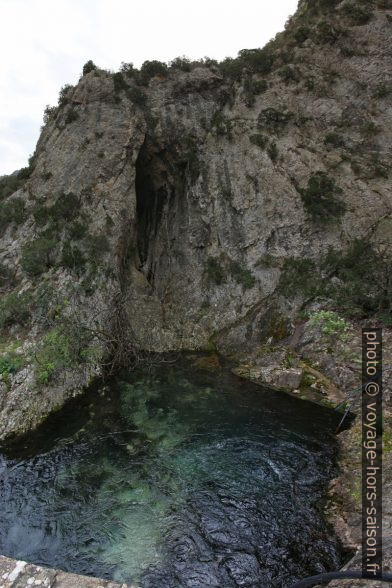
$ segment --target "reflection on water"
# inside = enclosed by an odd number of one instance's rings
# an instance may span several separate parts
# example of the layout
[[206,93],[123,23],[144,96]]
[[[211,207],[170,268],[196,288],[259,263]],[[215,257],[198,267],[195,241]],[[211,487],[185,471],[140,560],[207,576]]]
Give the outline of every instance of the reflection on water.
[[170,366],[123,378],[112,384],[107,392],[96,392],[88,407],[77,414],[74,407],[64,411],[29,456],[0,458],[0,552],[6,555],[76,572],[124,581],[134,581],[144,588],[282,587],[303,576],[338,567],[340,563],[339,549],[322,518],[322,497],[327,483],[334,473],[335,446],[332,434],[338,417],[332,411],[282,394],[264,390],[225,374],[218,377],[177,366]]

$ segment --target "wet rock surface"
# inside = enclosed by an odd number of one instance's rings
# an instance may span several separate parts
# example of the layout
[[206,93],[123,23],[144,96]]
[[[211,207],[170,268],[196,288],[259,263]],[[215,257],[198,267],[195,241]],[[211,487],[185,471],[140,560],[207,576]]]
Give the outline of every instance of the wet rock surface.
[[91,578],[84,576],[80,576],[73,574],[68,574],[61,571],[34,565],[29,563],[0,556],[0,588],[32,588],[36,587],[47,588],[137,588],[129,585],[115,583],[95,578]]

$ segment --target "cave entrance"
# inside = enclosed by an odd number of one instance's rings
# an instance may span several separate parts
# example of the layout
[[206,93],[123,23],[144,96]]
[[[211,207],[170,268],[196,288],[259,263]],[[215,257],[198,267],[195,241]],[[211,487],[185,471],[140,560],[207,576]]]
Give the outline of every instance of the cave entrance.
[[137,252],[141,269],[150,282],[153,277],[156,264],[169,256],[173,240],[175,240],[176,225],[175,221],[181,206],[181,195],[184,190],[184,169],[180,162],[176,162],[175,153],[161,148],[147,136],[138,155],[136,163],[136,175],[135,184],[136,190]]

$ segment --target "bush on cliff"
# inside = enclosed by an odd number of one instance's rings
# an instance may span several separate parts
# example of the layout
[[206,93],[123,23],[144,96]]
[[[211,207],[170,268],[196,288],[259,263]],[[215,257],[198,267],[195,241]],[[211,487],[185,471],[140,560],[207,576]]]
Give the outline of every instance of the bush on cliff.
[[0,209],[0,232],[3,232],[10,223],[18,224],[22,223],[26,219],[24,202],[21,198],[15,197],[1,204]]
[[296,188],[299,190],[305,209],[315,223],[322,224],[326,224],[334,221],[340,218],[345,212],[346,208],[345,203],[338,197],[343,192],[336,184],[333,178],[329,177],[325,172],[317,171],[309,178],[307,187],[304,189]]
[[25,325],[29,322],[31,313],[32,298],[29,293],[20,293],[15,291],[3,296],[0,299],[0,328],[8,327],[14,324]]
[[142,82],[146,83],[152,78],[158,75],[166,77],[168,72],[168,66],[164,63],[157,60],[153,60],[151,61],[145,61],[142,65],[140,71]]
[[60,325],[51,329],[43,338],[35,355],[35,361],[36,365],[35,372],[38,383],[45,385],[49,383],[55,374],[67,368],[75,368],[86,360],[86,350],[84,346],[85,342],[81,336],[75,336],[75,333],[69,333],[68,326]]
[[41,274],[45,272],[54,265],[57,245],[57,239],[51,236],[41,236],[25,244],[22,249],[21,266],[25,273],[33,277]]
[[84,76],[93,71],[97,69],[97,67],[92,60],[88,60],[84,65],[83,67],[82,74]]

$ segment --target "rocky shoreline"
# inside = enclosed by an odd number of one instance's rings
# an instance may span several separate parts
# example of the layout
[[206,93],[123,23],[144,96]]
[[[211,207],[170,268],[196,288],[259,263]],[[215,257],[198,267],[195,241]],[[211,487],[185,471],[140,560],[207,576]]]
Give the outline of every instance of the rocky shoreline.
[[[339,475],[330,484],[325,512],[344,548],[353,553],[353,559],[344,566],[351,569],[361,569],[361,424],[360,420],[361,408],[361,362],[361,328],[367,325],[359,323],[350,325],[342,336],[324,333],[307,322],[300,325],[295,331],[293,336],[279,349],[265,350],[264,354],[257,353],[248,361],[235,369],[235,373],[265,385],[277,385],[286,382],[286,392],[298,379],[302,384],[293,392],[304,398],[327,405],[336,406],[350,396],[351,404],[351,412],[356,415],[349,428],[340,432],[338,438],[340,448],[339,455]],[[383,535],[385,547],[383,562],[385,571],[392,570],[392,553],[389,546],[392,535],[392,446],[389,432],[392,419],[391,402],[391,383],[386,371],[383,381],[383,415],[385,427],[383,462]],[[383,332],[383,363],[385,367],[392,366],[392,330],[385,328]],[[356,588],[370,585],[365,581],[343,580],[328,583],[332,587]],[[372,586],[382,588],[385,584],[374,582]],[[290,368],[287,361],[290,357]]]

